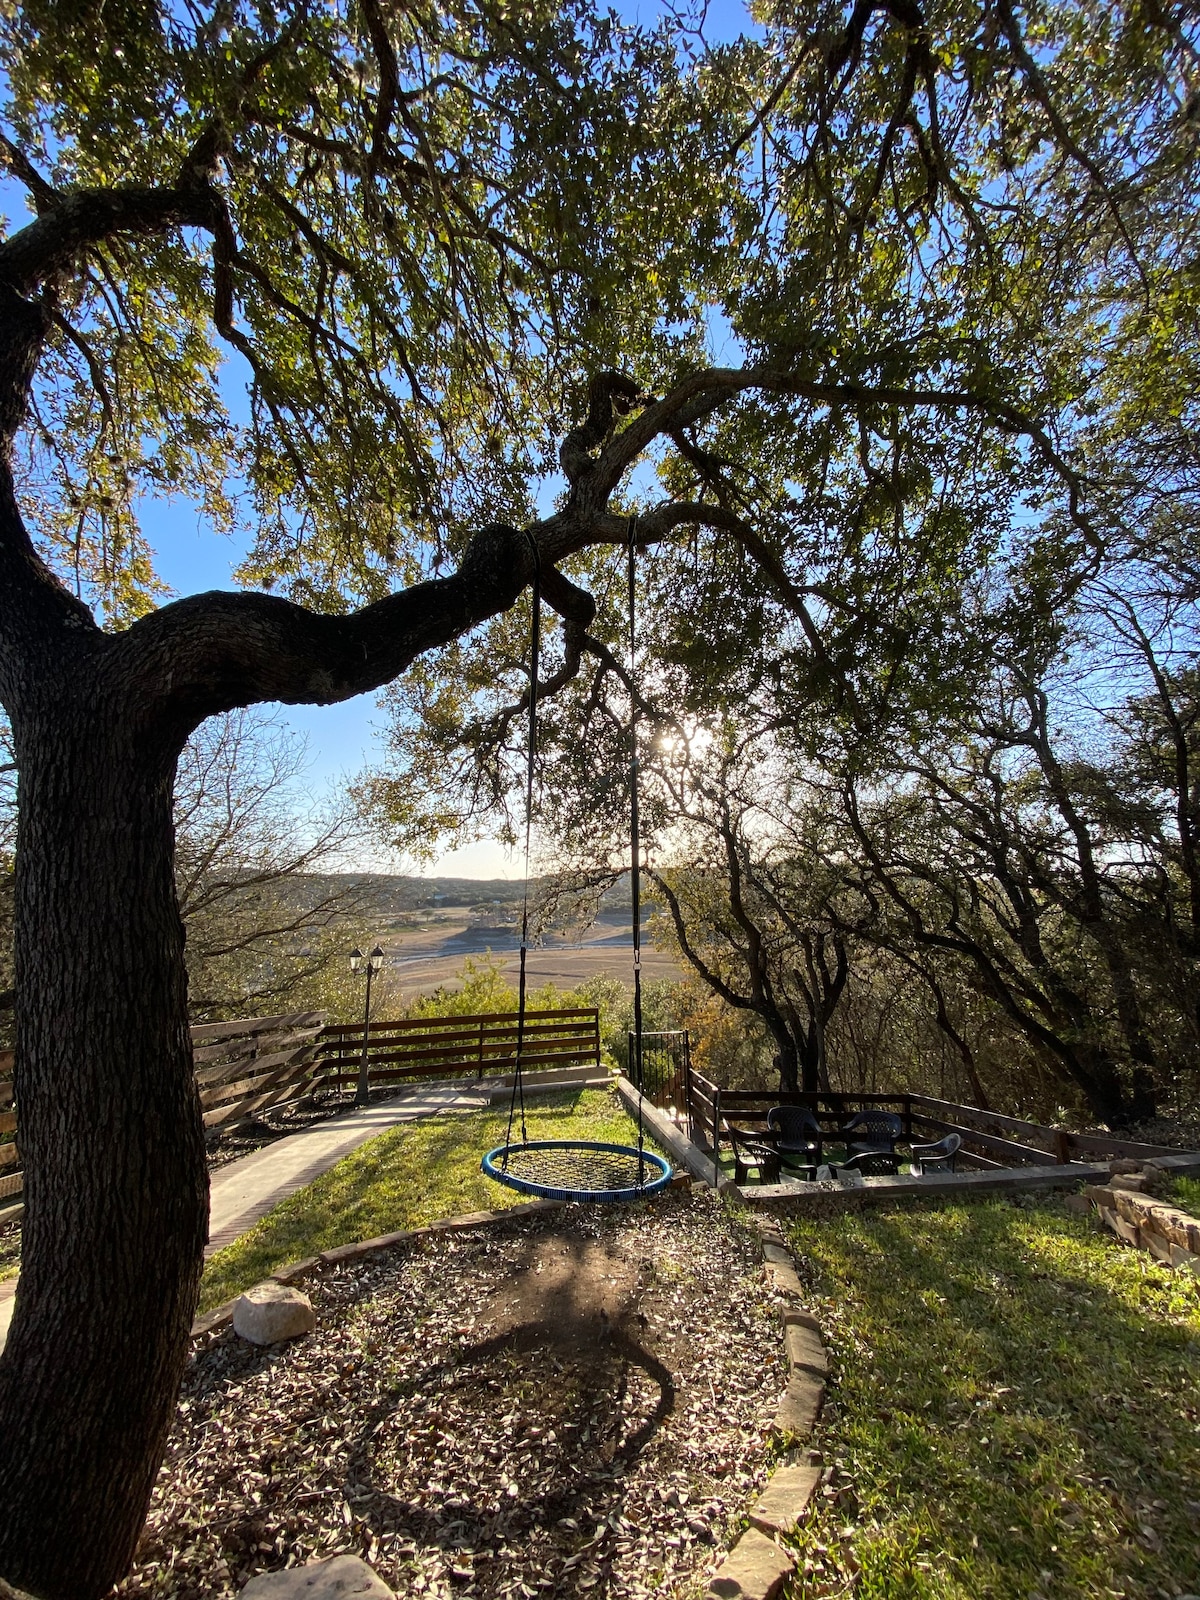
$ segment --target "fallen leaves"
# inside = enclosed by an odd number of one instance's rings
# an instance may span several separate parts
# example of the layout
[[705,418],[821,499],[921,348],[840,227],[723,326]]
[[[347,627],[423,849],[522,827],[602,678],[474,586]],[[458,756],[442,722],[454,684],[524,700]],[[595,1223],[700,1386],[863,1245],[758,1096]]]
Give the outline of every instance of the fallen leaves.
[[693,1588],[715,1565],[732,1523],[766,1478],[765,1438],[785,1378],[775,1302],[763,1282],[757,1239],[710,1198],[675,1194],[645,1206],[581,1207],[454,1236],[434,1236],[311,1284],[318,1330],[294,1346],[256,1351],[227,1332],[211,1337],[193,1360],[135,1570],[116,1593],[188,1600],[231,1595],[253,1574],[347,1550],[363,1555],[397,1591],[439,1600],[553,1600],[578,1593],[595,1600],[631,1600]]

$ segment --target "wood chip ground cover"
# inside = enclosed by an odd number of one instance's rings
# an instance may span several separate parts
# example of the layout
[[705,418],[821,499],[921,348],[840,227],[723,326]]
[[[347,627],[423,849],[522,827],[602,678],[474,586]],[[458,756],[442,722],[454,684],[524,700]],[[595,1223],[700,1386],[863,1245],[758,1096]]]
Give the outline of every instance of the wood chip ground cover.
[[363,1555],[398,1593],[430,1600],[522,1600],[698,1592],[767,1476],[767,1434],[785,1380],[778,1300],[765,1281],[758,1237],[709,1194],[683,1192],[635,1206],[577,1207],[463,1233],[434,1235],[313,1282],[318,1331],[293,1345],[259,1352],[227,1331],[203,1341],[187,1374],[176,1424],[134,1571],[116,1592],[122,1596],[214,1597],[233,1594],[254,1574],[344,1550]]

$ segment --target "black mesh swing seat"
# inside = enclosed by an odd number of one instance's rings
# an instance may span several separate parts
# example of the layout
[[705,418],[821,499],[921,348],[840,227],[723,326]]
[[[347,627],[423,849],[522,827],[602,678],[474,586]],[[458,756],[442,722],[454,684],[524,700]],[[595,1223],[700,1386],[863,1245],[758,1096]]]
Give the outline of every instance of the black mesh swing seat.
[[662,1190],[672,1179],[672,1167],[658,1153],[619,1144],[578,1140],[535,1140],[497,1146],[483,1157],[482,1170],[489,1177],[513,1189],[543,1198],[590,1202],[627,1201],[650,1196]]

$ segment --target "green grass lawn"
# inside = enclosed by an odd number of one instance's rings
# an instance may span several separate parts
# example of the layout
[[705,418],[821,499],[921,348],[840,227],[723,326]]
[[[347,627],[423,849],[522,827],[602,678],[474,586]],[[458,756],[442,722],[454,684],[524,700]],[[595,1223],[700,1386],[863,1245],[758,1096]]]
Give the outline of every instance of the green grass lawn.
[[827,1500],[801,1539],[805,1596],[842,1594],[857,1573],[856,1600],[1155,1600],[1200,1587],[1200,1280],[1117,1243],[1093,1224],[1049,1202],[1027,1207],[1003,1203],[851,1214],[790,1224],[791,1241],[810,1273],[836,1371],[820,1448],[855,1484],[839,1502]]
[[[506,1140],[507,1106],[503,1110],[438,1117],[405,1124],[366,1143],[305,1189],[280,1204],[244,1236],[209,1260],[202,1284],[201,1311],[210,1310],[286,1264],[328,1249],[468,1212],[511,1207],[529,1198],[486,1178],[479,1169],[482,1154]],[[530,1138],[572,1138],[636,1143],[636,1126],[611,1090],[571,1090],[527,1102],[527,1125]]]
[[1195,1218],[1200,1218],[1200,1178],[1177,1177],[1173,1181],[1169,1201]]

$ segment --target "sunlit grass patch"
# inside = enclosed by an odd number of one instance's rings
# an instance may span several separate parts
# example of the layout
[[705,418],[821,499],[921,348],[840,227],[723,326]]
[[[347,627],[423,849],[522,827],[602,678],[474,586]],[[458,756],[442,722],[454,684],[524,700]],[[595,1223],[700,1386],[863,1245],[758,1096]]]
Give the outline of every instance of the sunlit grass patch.
[[1173,1180],[1170,1198],[1175,1205],[1193,1216],[1200,1218],[1200,1178],[1178,1177]]
[[[529,1198],[484,1177],[479,1168],[483,1152],[506,1141],[508,1107],[487,1112],[433,1117],[404,1124],[366,1143],[303,1190],[281,1203],[239,1240],[213,1256],[205,1268],[200,1310],[209,1310],[287,1264],[331,1248],[469,1212],[508,1208]],[[636,1143],[637,1127],[611,1090],[570,1090],[528,1102],[526,1120],[530,1138],[567,1138]],[[512,1135],[519,1138],[519,1120]]]
[[838,1594],[857,1569],[859,1600],[1091,1600],[1111,1594],[1139,1600],[1195,1587],[1200,1566],[1196,1529],[1200,1524],[1200,1281],[1162,1267],[1054,1205],[993,1204],[852,1215],[792,1226],[792,1242],[809,1264],[836,1370],[821,1448],[852,1478],[855,1494],[823,1509],[803,1539],[807,1595]]

